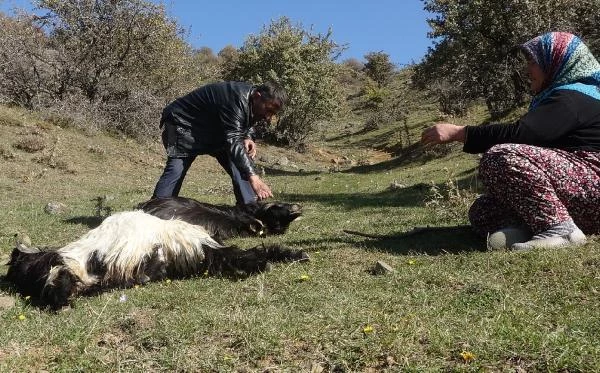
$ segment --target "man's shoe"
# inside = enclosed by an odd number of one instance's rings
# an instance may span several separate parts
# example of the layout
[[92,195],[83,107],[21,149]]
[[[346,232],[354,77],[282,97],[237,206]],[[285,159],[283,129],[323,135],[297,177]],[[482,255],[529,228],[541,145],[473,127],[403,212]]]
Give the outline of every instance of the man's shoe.
[[566,247],[574,247],[582,245],[586,242],[586,236],[578,227],[570,233],[566,235],[558,235],[531,240],[523,243],[516,243],[511,246],[511,249],[517,251],[530,250],[536,248],[546,248],[548,249]]
[[487,246],[488,250],[499,250],[511,248],[512,245],[516,243],[520,243],[528,241],[532,238],[532,234],[527,228],[519,227],[507,227],[499,230],[489,235],[487,239]]

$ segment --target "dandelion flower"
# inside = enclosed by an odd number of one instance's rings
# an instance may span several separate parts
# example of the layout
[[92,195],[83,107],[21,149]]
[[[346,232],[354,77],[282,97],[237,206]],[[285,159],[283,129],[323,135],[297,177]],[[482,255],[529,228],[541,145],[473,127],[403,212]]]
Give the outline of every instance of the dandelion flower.
[[407,263],[410,265],[414,265],[416,264],[416,260],[411,259],[410,261],[409,259]]
[[22,314],[20,314],[19,316],[18,314],[18,319],[22,321],[26,319],[26,316]]
[[299,278],[299,280],[304,281],[306,281],[310,280],[310,276],[306,274],[302,274]]
[[165,281],[167,284],[171,283],[171,279],[166,279],[166,281]]
[[460,354],[460,355],[465,363],[468,363],[474,360],[475,359],[475,355],[472,352],[468,351],[462,351]]
[[370,325],[366,325],[363,329],[363,333],[365,334],[369,334],[373,332],[374,330],[372,326]]

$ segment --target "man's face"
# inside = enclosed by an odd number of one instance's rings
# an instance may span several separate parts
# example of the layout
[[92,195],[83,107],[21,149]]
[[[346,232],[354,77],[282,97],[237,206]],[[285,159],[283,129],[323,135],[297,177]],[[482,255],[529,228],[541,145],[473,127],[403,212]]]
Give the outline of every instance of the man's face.
[[262,95],[258,92],[255,92],[252,97],[252,116],[251,120],[253,125],[262,121],[265,121],[270,124],[272,117],[276,115],[281,109],[279,102],[276,100],[269,100],[263,99]]

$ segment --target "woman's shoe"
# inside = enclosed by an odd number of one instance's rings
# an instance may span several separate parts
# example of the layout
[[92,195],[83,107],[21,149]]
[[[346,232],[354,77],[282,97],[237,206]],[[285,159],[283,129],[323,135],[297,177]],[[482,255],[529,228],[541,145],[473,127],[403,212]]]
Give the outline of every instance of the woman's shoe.
[[521,243],[516,243],[511,246],[511,249],[520,251],[529,250],[536,248],[544,248],[548,249],[566,247],[574,247],[582,245],[586,242],[586,236],[579,228],[575,228],[572,232],[564,235],[556,235],[538,238],[538,235],[534,236],[531,240]]
[[513,244],[525,242],[531,240],[533,235],[528,228],[520,227],[507,227],[499,230],[489,235],[487,239],[487,246],[488,250],[496,250],[509,249]]

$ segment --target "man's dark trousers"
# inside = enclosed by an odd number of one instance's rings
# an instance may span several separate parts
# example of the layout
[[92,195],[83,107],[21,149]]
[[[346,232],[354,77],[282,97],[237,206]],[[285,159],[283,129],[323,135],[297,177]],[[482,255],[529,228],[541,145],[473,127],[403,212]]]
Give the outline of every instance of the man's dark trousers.
[[[157,183],[153,194],[153,198],[164,198],[178,195],[187,172],[196,157],[195,155],[181,158],[168,157],[163,173]],[[239,171],[225,150],[209,154],[216,158],[219,163],[230,176],[232,181],[235,196],[237,204],[246,204],[256,201],[256,195],[248,181],[243,180]]]

